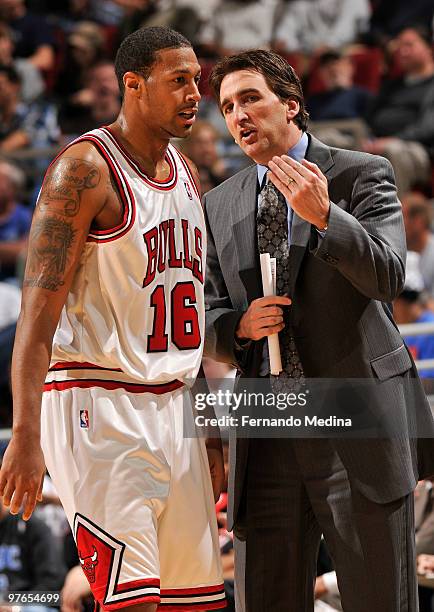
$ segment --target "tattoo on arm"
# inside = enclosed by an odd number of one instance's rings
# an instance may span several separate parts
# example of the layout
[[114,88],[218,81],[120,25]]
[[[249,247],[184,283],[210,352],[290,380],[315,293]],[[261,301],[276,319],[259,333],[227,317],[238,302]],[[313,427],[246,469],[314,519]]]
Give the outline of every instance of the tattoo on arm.
[[52,291],[57,291],[64,283],[64,277],[69,251],[74,242],[77,230],[73,228],[72,223],[57,217],[47,217],[34,220],[31,232],[27,271],[23,286],[43,288]]
[[38,203],[38,208],[43,212],[53,212],[68,217],[73,217],[77,215],[80,209],[81,198],[83,191],[93,189],[98,186],[101,178],[101,172],[95,164],[80,159],[68,158],[63,157],[57,162],[50,171],[45,180]]

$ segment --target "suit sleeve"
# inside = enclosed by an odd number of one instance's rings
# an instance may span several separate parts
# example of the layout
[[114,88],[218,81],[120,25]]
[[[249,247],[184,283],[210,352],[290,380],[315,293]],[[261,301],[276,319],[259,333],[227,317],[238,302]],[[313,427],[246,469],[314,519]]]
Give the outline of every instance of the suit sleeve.
[[247,350],[237,349],[235,342],[235,331],[243,312],[234,309],[228,293],[220,265],[214,239],[208,219],[206,196],[204,196],[203,201],[205,217],[207,228],[207,258],[205,282],[206,324],[205,334],[204,355],[221,362],[230,364],[243,371]]
[[334,268],[341,274],[361,293],[367,297],[385,302],[391,302],[402,290],[405,277],[406,243],[401,207],[397,196],[392,167],[388,161],[379,156],[370,156],[367,162],[357,168],[354,177],[350,202],[331,202],[330,214],[327,232],[323,239],[319,240],[316,234],[312,232],[310,246],[312,253]]

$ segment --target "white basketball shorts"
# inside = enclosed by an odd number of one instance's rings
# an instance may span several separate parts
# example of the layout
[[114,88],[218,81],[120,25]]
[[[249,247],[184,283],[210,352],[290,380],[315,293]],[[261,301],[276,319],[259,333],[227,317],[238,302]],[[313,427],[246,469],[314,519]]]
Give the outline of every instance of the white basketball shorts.
[[183,437],[183,417],[192,418],[190,394],[184,387],[162,394],[129,392],[121,388],[108,390],[100,387],[79,388],[66,384],[43,393],[42,406],[42,445],[47,467],[60,497],[75,537],[81,564],[96,599],[104,610],[112,610],[140,603],[157,603],[165,611],[213,610],[225,608],[225,603],[215,511],[204,440]]

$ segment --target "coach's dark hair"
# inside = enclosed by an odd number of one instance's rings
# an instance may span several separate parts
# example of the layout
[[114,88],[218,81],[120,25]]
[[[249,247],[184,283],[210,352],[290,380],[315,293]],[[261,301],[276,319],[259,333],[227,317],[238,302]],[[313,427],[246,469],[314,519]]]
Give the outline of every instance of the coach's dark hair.
[[156,60],[156,53],[161,50],[165,49],[187,47],[192,47],[191,43],[181,34],[167,27],[156,27],[146,27],[136,30],[124,39],[117,52],[115,60],[115,69],[122,97],[125,91],[123,80],[124,74],[129,71],[138,73],[142,75],[147,79]]
[[309,116],[305,108],[303,93],[299,78],[290,64],[275,52],[264,50],[252,50],[226,57],[217,63],[210,74],[209,83],[216,100],[220,103],[220,89],[223,78],[230,73],[240,70],[252,70],[263,75],[270,89],[284,102],[288,100],[296,100],[300,106],[299,113],[295,116],[294,121],[300,129],[306,130]]

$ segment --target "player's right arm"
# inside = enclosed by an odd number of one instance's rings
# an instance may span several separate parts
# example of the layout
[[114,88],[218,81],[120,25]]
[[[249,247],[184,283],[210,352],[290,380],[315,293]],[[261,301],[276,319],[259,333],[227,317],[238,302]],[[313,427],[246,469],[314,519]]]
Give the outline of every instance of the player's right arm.
[[53,164],[47,173],[35,210],[29,240],[28,258],[24,277],[21,312],[18,320],[12,362],[12,385],[14,405],[13,436],[4,456],[0,476],[0,493],[3,497],[3,502],[14,515],[19,511],[24,500],[23,519],[29,518],[41,493],[42,481],[45,469],[40,443],[40,415],[43,383],[48,369],[51,355],[52,340],[91,226],[104,208],[107,197],[108,169],[95,149],[88,143],[79,143],[66,150]]

